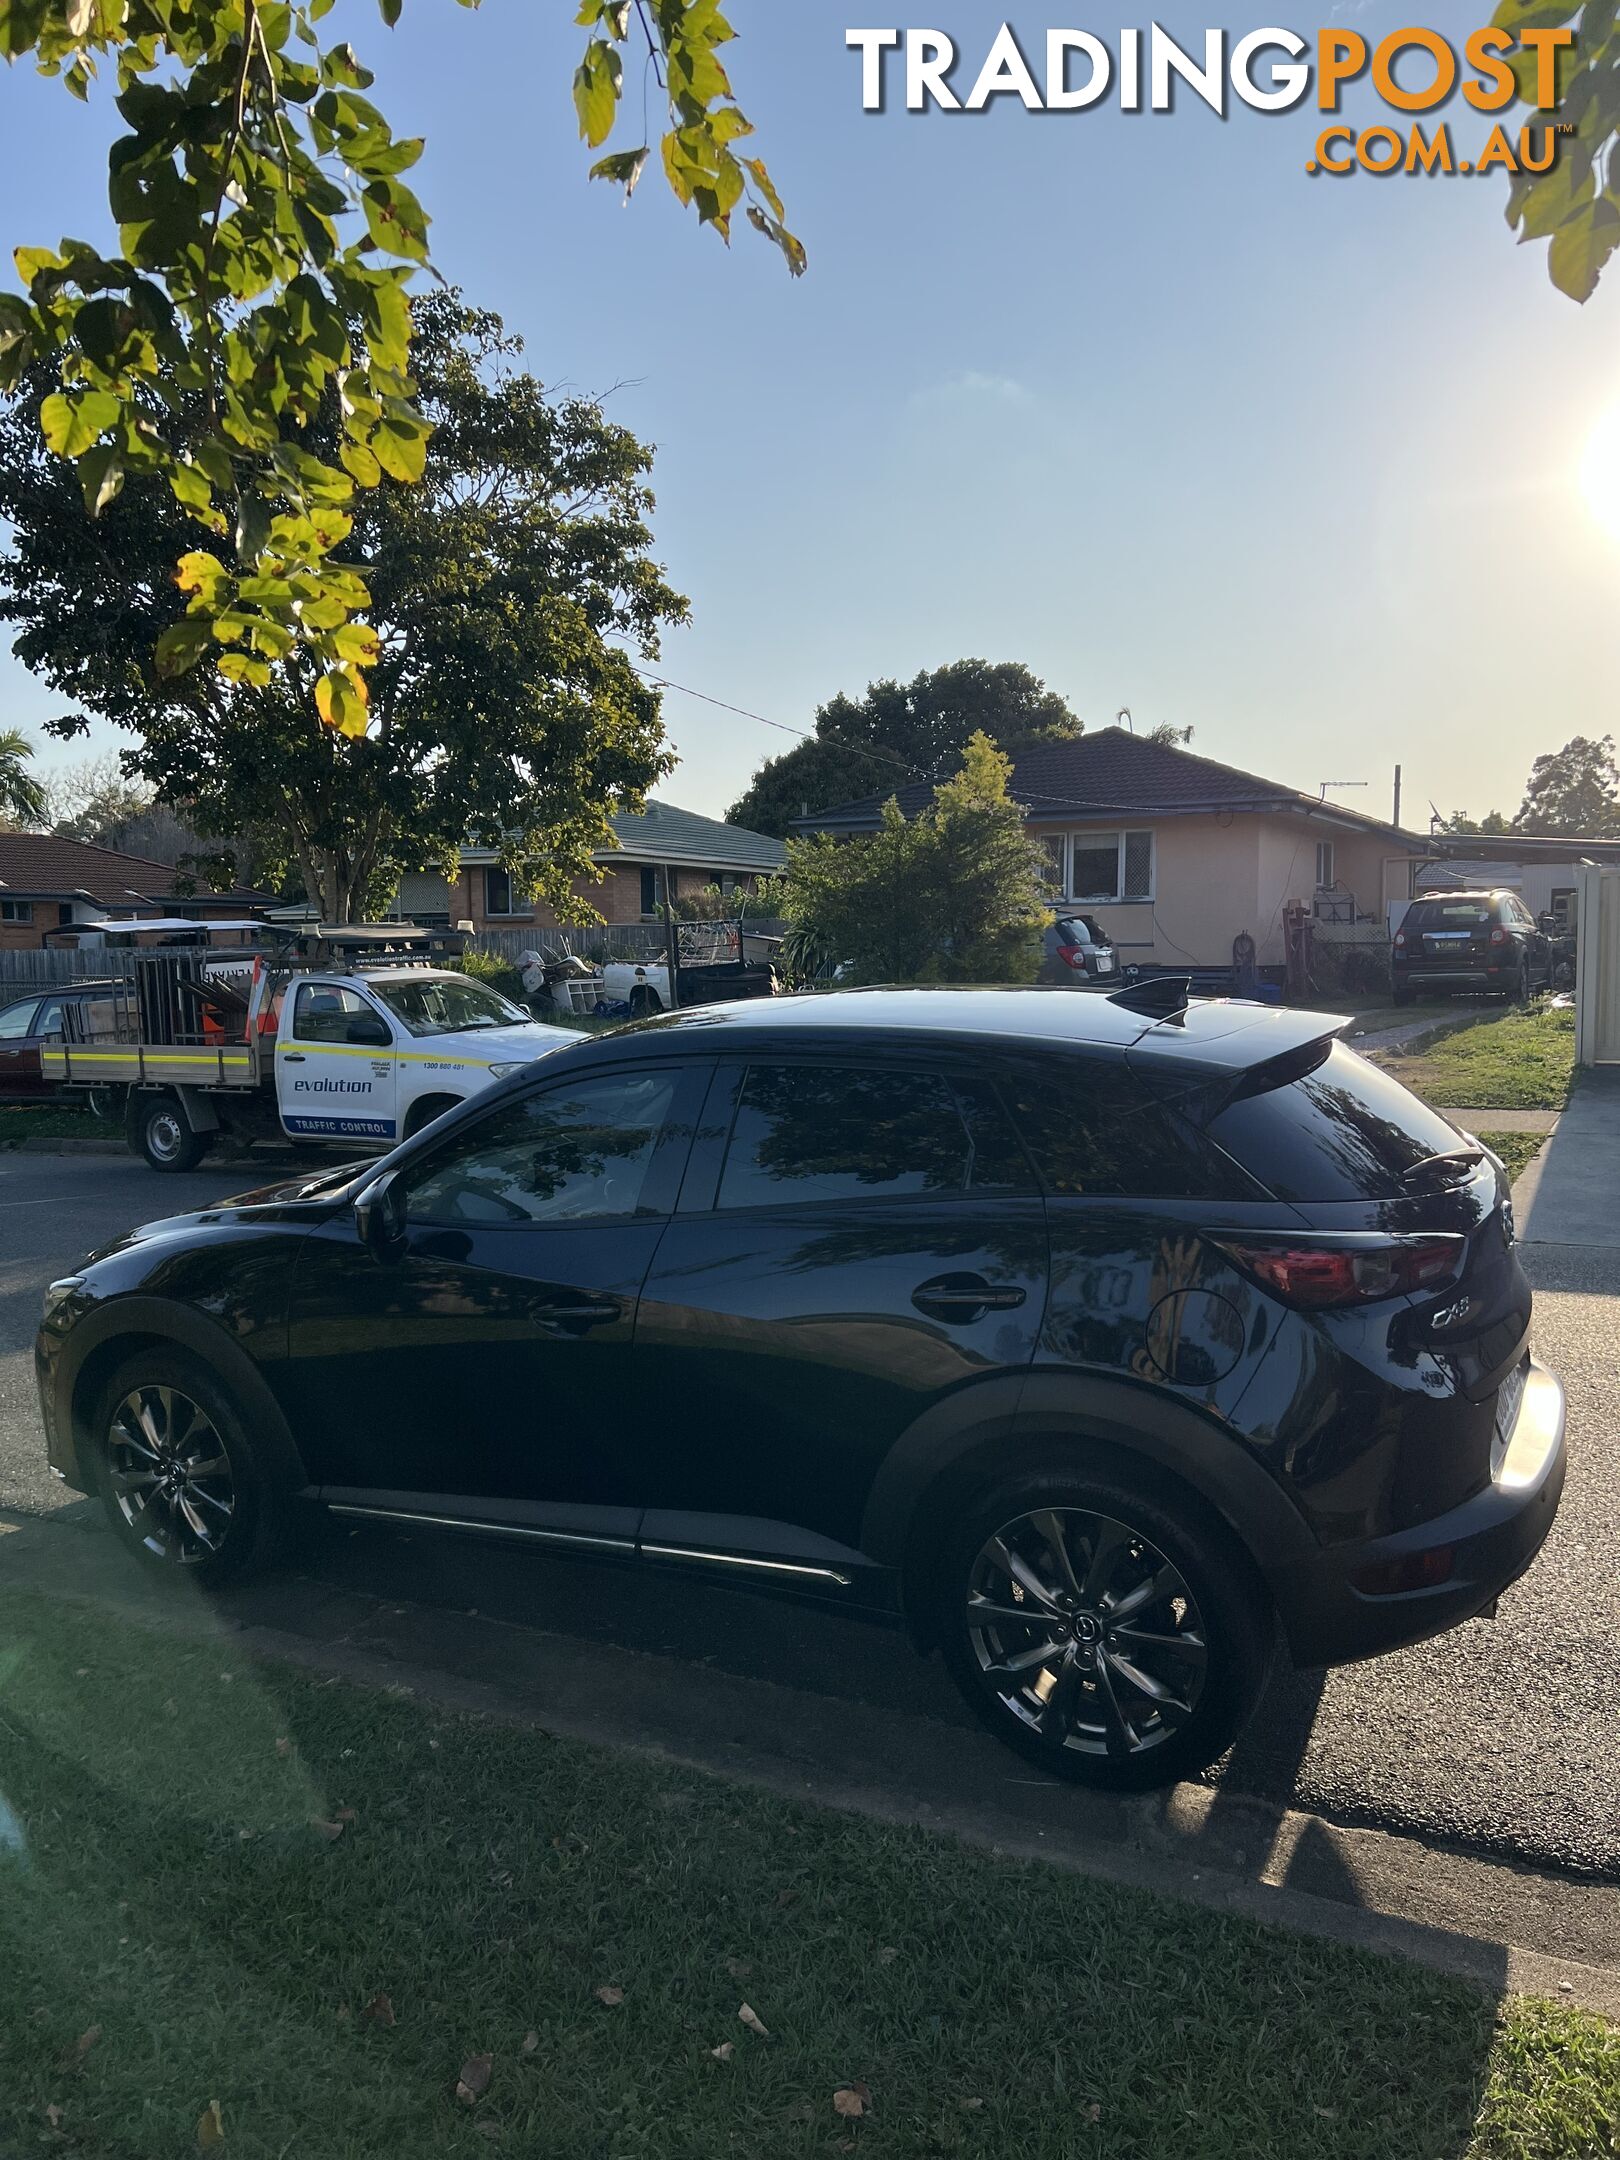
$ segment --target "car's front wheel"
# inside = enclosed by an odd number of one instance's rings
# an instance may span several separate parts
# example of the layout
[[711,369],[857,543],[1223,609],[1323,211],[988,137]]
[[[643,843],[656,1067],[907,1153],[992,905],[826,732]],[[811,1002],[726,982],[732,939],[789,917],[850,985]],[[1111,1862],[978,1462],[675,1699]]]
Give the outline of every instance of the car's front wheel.
[[944,1654],[965,1697],[1000,1739],[1062,1777],[1101,1788],[1138,1789],[1168,1783],[1206,1768],[1231,1744],[1259,1697],[1269,1667],[1273,1633],[1270,1612],[1248,1565],[1226,1537],[1190,1506],[1131,1481],[1056,1469],[1008,1482],[972,1509],[949,1539],[938,1589]]
[[126,1548],[149,1569],[212,1589],[260,1572],[276,1557],[285,1528],[286,1504],[256,1451],[245,1422],[231,1397],[203,1364],[180,1353],[156,1348],[134,1354],[115,1370],[101,1393],[94,1416],[100,1494],[112,1528]]

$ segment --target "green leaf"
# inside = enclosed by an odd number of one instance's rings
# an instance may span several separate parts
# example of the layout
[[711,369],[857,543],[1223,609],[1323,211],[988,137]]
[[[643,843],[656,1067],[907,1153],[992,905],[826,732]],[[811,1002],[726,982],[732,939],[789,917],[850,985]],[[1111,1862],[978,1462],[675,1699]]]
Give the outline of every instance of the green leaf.
[[626,203],[634,195],[650,156],[649,147],[644,145],[637,149],[612,154],[596,162],[590,169],[589,177],[624,185]]
[[593,148],[604,142],[612,131],[622,85],[622,60],[613,45],[600,38],[591,40],[574,78],[573,95],[582,138]]
[[376,181],[366,188],[362,199],[368,231],[376,245],[390,253],[420,262],[427,260],[427,216],[413,192],[397,180],[389,178]]
[[43,400],[40,415],[41,429],[48,448],[55,454],[70,458],[78,458],[95,443],[98,437],[117,421],[123,409],[120,400],[109,392],[89,391],[74,397],[57,392]]
[[189,671],[214,645],[212,629],[206,620],[189,618],[168,627],[158,638],[154,656],[156,668],[160,677],[171,678]]
[[225,679],[234,683],[245,683],[259,687],[267,687],[272,680],[272,668],[262,659],[251,657],[244,652],[233,651],[221,655],[216,662],[218,673]]
[[98,517],[122,490],[125,474],[120,452],[115,445],[99,445],[91,449],[80,458],[77,469],[86,509],[93,518]]
[[206,510],[212,506],[212,488],[206,475],[193,464],[180,464],[170,469],[169,476],[171,489],[178,501],[189,508]]
[[1549,273],[1555,286],[1582,304],[1594,293],[1602,268],[1620,244],[1620,207],[1601,197],[1561,225],[1553,237],[1548,258]]
[[389,417],[382,422],[371,439],[371,449],[383,471],[397,481],[412,483],[421,479],[425,464],[427,430],[410,431]]
[[379,485],[382,475],[382,470],[378,459],[369,448],[362,444],[347,442],[340,447],[339,458],[344,467],[362,488],[371,489]]

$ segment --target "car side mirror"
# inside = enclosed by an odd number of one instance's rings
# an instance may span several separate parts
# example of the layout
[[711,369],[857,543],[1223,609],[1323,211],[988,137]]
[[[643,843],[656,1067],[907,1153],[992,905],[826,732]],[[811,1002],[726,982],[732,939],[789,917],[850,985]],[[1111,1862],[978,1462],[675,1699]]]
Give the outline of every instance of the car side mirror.
[[350,1015],[346,1023],[345,1040],[348,1044],[384,1047],[392,1047],[392,1036],[387,1024],[376,1014]]
[[406,1221],[405,1194],[394,1173],[386,1172],[363,1186],[352,1203],[357,1234],[362,1245],[379,1261],[388,1262],[397,1258],[404,1242]]

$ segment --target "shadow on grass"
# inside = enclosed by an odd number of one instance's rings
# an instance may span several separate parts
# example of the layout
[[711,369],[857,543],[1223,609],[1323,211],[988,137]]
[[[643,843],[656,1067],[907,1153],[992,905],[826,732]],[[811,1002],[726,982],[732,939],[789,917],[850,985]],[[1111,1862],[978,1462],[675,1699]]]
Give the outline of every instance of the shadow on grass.
[[[1472,2146],[1492,2045],[1492,2009],[1477,1991],[1423,1972],[856,1817],[809,1810],[719,1780],[243,1660],[224,1635],[191,1640],[43,1598],[0,1591],[0,1785],[27,1841],[26,1865],[0,1860],[0,2027],[9,2073],[0,2094],[0,2149],[44,2131],[51,2106],[81,2154],[143,2156],[188,2150],[202,2109],[221,2099],[231,2155],[309,2154],[332,2160],[488,2151],[484,2130],[523,2155],[798,2156],[843,2149],[833,2090],[860,2081],[873,2095],[860,2146],[901,2160],[959,2154],[1159,2160],[1459,2160]],[[486,2051],[496,2058],[487,2098],[470,2110],[452,2097],[461,2063]],[[738,2022],[746,1999],[772,2037]],[[394,2023],[365,2014],[385,1993]]]

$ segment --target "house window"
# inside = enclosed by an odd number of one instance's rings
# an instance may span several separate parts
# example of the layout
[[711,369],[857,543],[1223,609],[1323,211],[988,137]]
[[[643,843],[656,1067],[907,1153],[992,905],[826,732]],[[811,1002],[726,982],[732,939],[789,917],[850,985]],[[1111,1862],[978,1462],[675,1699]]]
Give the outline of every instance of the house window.
[[1069,836],[1068,898],[1098,902],[1151,901],[1154,890],[1154,836],[1151,830],[1103,833],[1085,829]]
[[0,900],[0,922],[27,924],[33,922],[33,904],[27,901],[12,899]]
[[489,918],[532,914],[532,908],[524,904],[521,894],[514,890],[511,874],[503,868],[491,867],[484,870],[485,914]]
[[1559,917],[1567,925],[1574,914],[1576,894],[1576,888],[1555,888],[1550,892],[1550,911]]
[[664,874],[657,866],[643,866],[640,871],[641,889],[641,912],[643,916],[654,916],[661,912],[665,899]]
[[1334,842],[1324,840],[1316,842],[1316,859],[1315,882],[1317,890],[1329,890],[1335,885]]
[[1037,844],[1044,858],[1043,881],[1052,896],[1064,896],[1066,889],[1067,836],[1059,832],[1038,835]]

